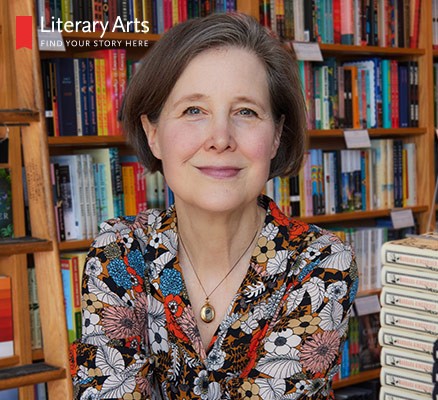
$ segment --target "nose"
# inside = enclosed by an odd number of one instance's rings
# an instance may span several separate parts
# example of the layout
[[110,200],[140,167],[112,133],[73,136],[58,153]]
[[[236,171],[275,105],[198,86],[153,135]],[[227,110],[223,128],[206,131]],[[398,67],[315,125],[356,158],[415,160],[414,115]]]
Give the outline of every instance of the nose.
[[208,136],[204,144],[204,148],[209,151],[213,150],[219,153],[226,151],[233,151],[236,149],[237,143],[235,138],[235,134],[233,125],[228,117],[224,116],[217,116],[212,118],[208,127]]

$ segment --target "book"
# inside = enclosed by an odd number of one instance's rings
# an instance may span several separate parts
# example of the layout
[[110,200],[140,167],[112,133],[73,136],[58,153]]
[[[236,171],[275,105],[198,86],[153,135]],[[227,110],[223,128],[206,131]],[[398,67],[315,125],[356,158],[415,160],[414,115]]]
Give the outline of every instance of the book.
[[416,333],[423,333],[431,335],[438,335],[438,316],[434,315],[425,315],[414,312],[404,310],[399,308],[386,306],[382,308],[380,315],[380,321],[382,326],[391,327],[396,327],[410,330]]
[[362,315],[358,316],[359,326],[359,368],[360,372],[375,369],[380,367],[380,345],[378,341],[378,334],[380,326],[379,317],[379,313],[374,313],[370,314]]
[[[414,398],[412,392],[411,392],[393,387],[387,386],[382,386],[380,390],[379,400],[413,400]],[[431,397],[427,395],[423,395],[419,393],[414,393],[415,400],[431,400]]]
[[394,307],[413,312],[417,312],[426,315],[438,315],[438,301],[436,293],[430,293],[419,290],[408,290],[391,286],[385,286],[382,290],[380,299],[382,307],[389,306]]
[[431,355],[425,355],[414,352],[383,346],[381,353],[381,365],[384,367],[394,367],[408,371],[425,373],[431,375],[433,382],[438,382],[438,361],[434,360]]
[[59,165],[59,175],[61,192],[63,215],[64,213],[65,234],[66,240],[75,239],[82,239],[87,237],[87,221],[85,207],[85,190],[82,172],[82,162],[80,156],[76,155],[66,155],[62,156],[52,156],[50,161]]
[[14,233],[13,230],[12,201],[12,192],[11,177],[10,172],[8,168],[0,168],[0,238],[12,237]]
[[43,344],[42,340],[42,336],[40,316],[39,305],[37,291],[37,285],[36,281],[35,268],[31,264],[28,268],[28,277],[29,299],[29,307],[31,330],[31,339],[32,349],[37,349],[42,348]]
[[408,371],[399,368],[387,367],[381,369],[381,373],[380,377],[382,385],[393,387],[405,390],[411,393],[411,399],[417,399],[415,397],[418,393],[422,395],[426,394],[429,399],[438,400],[438,385],[432,381],[432,376],[429,374],[423,374],[418,372]]
[[13,324],[12,301],[12,279],[8,276],[0,275],[0,357],[6,357],[14,355],[14,333]]
[[428,236],[413,236],[403,239],[395,241],[390,241],[384,244],[381,249],[382,255],[382,262],[387,265],[392,265],[396,264],[401,267],[406,266],[419,268],[437,273],[438,269],[438,234],[432,234]]
[[431,274],[426,270],[415,268],[405,267],[401,268],[397,265],[384,265],[381,272],[382,284],[387,285],[394,285],[402,289],[417,289],[432,293],[438,293],[438,274]]

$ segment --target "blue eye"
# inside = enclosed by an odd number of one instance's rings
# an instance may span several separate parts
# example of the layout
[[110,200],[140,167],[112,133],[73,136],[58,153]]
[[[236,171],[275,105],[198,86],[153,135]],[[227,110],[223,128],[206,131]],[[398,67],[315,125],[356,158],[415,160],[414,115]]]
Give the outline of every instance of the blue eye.
[[243,116],[257,116],[257,114],[256,112],[252,110],[247,108],[242,108],[244,109],[239,110],[239,114]]
[[184,112],[184,114],[191,115],[197,115],[201,114],[201,112],[200,108],[196,107],[188,107]]

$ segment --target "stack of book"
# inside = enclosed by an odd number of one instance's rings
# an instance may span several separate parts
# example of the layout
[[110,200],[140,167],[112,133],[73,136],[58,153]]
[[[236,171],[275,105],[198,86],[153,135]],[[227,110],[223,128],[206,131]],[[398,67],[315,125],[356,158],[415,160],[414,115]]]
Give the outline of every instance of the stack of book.
[[382,368],[381,373],[381,379],[382,387],[380,395],[382,400],[398,398],[403,399],[438,399],[438,237],[438,233],[419,236],[414,236],[399,240],[385,243],[382,248],[382,259],[383,263],[382,276],[383,288],[381,294],[381,329],[379,333],[379,341],[382,346],[381,359]]

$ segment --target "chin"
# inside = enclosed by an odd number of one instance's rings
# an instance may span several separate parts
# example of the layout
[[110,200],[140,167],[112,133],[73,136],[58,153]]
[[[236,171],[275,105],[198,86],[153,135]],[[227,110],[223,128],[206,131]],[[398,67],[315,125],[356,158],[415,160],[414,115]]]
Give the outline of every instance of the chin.
[[247,206],[252,203],[256,204],[257,198],[257,194],[253,198],[250,196],[243,196],[243,193],[237,193],[235,194],[225,194],[220,196],[212,194],[207,194],[204,196],[200,196],[191,204],[194,206],[205,211],[213,213],[219,213],[234,212],[239,210]]

